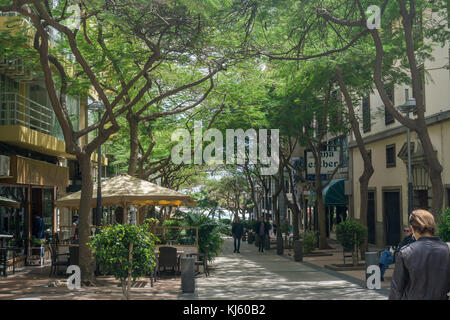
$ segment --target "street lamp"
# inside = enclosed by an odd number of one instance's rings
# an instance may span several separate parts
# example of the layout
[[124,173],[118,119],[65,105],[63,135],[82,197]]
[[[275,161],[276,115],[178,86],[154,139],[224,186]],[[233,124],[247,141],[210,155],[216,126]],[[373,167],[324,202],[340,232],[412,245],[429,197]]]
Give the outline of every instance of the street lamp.
[[[97,192],[97,197],[96,216],[95,223],[98,227],[101,223],[102,216],[103,214],[102,210],[101,187],[101,172],[102,168],[101,163],[101,145],[99,145],[97,152],[98,171]],[[97,111],[98,115],[98,121],[100,121],[100,116],[101,112],[105,109],[103,104],[99,101],[94,101],[87,106],[88,109],[93,111]]]
[[[413,188],[412,183],[411,162],[410,139],[410,130],[411,129],[407,128],[407,152],[408,164],[407,162],[408,170],[408,218],[411,213],[413,208]],[[414,112],[416,108],[416,103],[415,98],[408,98],[409,89],[405,89],[405,103],[397,107],[401,112],[406,114],[409,119],[409,112]]]

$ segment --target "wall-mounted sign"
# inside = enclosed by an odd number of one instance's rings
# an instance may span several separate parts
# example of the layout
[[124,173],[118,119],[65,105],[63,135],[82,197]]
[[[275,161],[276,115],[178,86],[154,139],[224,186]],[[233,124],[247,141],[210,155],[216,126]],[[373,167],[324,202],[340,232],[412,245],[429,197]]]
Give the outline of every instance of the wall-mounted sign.
[[[331,174],[336,168],[339,164],[339,152],[333,151],[321,151],[321,169],[320,174],[323,175]],[[307,152],[307,158],[306,175],[315,175],[315,160],[312,152]]]

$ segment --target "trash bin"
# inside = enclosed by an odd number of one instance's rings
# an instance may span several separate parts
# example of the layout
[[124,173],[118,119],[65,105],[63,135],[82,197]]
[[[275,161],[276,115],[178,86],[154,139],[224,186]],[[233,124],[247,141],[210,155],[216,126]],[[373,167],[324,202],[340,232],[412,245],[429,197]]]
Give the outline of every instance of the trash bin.
[[181,280],[182,292],[185,293],[194,293],[195,291],[195,283],[194,268],[195,262],[193,257],[184,257],[182,258],[181,259]]
[[299,240],[295,240],[294,243],[294,260],[300,262],[304,261],[303,260],[303,253],[302,242]]

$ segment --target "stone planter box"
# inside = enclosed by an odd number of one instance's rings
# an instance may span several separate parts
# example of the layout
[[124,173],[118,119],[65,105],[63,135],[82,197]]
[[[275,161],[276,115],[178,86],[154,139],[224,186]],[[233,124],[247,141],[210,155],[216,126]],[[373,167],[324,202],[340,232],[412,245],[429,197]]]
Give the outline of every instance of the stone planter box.
[[361,270],[365,270],[366,268],[365,263],[360,263],[356,266],[353,266],[353,264],[335,264],[325,265],[324,267],[331,270],[336,271],[348,271]]

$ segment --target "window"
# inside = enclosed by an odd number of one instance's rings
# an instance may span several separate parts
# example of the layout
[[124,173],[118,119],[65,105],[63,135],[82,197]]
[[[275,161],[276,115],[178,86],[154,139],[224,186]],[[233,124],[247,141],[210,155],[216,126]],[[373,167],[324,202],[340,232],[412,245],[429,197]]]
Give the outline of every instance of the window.
[[372,163],[372,150],[368,150],[367,152],[371,163]]
[[394,144],[386,146],[386,167],[388,168],[397,166],[396,165],[395,146],[395,145],[396,144]]
[[370,106],[370,97],[368,96],[364,98],[363,99],[362,103],[363,121],[363,132],[365,133],[370,131],[371,129],[371,125]]
[[[393,116],[389,113],[386,107],[385,108],[385,125],[391,124],[395,122],[395,120]],[[395,105],[394,96],[394,89],[391,85],[391,87],[386,88],[386,92],[393,105]]]

